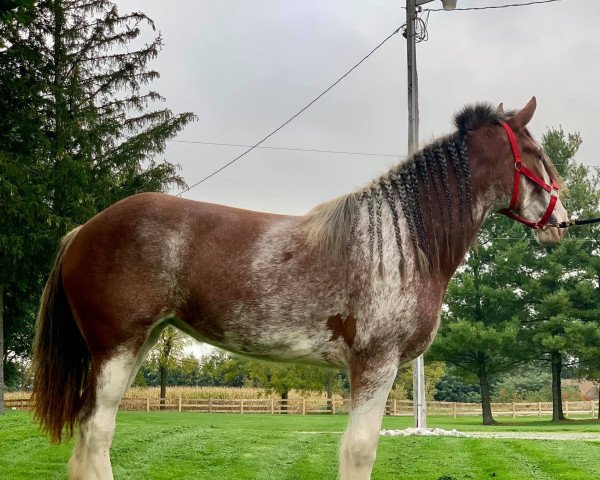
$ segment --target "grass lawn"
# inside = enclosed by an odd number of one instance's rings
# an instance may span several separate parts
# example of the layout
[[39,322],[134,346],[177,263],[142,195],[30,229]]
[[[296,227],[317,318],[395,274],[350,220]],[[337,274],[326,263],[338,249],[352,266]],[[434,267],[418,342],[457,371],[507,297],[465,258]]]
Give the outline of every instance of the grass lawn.
[[[271,480],[336,479],[336,449],[348,418],[344,416],[289,416],[140,412],[120,412],[112,451],[115,480],[152,480],[157,479],[206,480]],[[586,480],[600,477],[600,442],[582,441],[402,437],[381,437],[373,477],[377,480],[407,479],[422,480],[544,480],[555,479]],[[27,480],[64,479],[72,442],[59,446],[51,445],[39,433],[27,413],[10,411],[0,419],[0,480]],[[600,424],[596,421],[577,421],[556,425],[537,419],[506,420],[504,424],[496,427],[481,427],[479,418],[471,417],[463,418],[431,417],[428,426],[467,431],[489,430],[500,431],[547,431],[600,432]],[[403,428],[411,425],[412,419],[403,417],[385,417],[384,428]]]

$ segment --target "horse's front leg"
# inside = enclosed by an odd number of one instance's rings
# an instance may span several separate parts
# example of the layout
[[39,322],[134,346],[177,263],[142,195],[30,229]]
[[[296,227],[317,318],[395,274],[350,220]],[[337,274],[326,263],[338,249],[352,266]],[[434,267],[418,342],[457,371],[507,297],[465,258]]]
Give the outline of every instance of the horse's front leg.
[[398,355],[391,354],[378,356],[365,354],[351,360],[350,365],[351,393],[351,408],[349,425],[344,435],[340,449],[340,480],[369,480],[375,459],[383,415],[388,395],[396,375],[398,366]]

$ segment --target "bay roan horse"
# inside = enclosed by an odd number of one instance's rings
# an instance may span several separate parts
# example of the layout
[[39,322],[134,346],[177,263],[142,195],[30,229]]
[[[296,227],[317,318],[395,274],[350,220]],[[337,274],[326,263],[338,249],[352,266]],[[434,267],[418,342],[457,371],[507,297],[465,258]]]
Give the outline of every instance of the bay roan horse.
[[38,319],[34,361],[35,416],[54,442],[76,430],[77,441],[70,463],[70,478],[84,480],[111,479],[110,449],[119,402],[163,326],[170,324],[200,340],[237,353],[261,358],[348,368],[351,381],[351,412],[339,455],[341,480],[369,480],[375,457],[384,405],[399,366],[424,352],[437,332],[444,291],[488,213],[509,203],[515,188],[519,189],[511,211],[532,222],[539,241],[556,244],[565,231],[539,224],[542,216],[551,222],[568,220],[555,188],[549,190],[518,172],[523,166],[544,184],[560,182],[556,170],[526,128],[537,106],[534,98],[521,111],[508,113],[485,104],[467,107],[455,117],[456,132],[436,140],[360,190],[315,207],[308,215],[297,217],[254,212],[153,193],[135,195],[111,206],[65,236],[45,289]]

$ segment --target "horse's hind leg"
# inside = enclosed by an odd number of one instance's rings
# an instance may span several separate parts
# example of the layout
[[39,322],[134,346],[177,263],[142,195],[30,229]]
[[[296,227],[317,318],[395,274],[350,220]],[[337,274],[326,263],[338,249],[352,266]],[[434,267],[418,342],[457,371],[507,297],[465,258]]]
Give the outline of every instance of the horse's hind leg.
[[397,371],[398,361],[396,355],[390,355],[383,358],[378,358],[374,356],[361,359],[355,359],[350,362],[351,392],[352,406],[350,414],[349,425],[344,435],[340,449],[340,469],[339,476],[340,480],[369,480],[375,459],[383,415],[388,395]]
[[149,349],[153,346],[163,326],[154,329],[142,347],[119,347],[107,358],[96,357],[91,359],[97,376],[96,397],[96,408],[90,417],[79,425],[76,445],[69,463],[70,480],[112,480],[113,478],[109,453],[115,428],[115,419],[119,404],[125,392],[134,378]]

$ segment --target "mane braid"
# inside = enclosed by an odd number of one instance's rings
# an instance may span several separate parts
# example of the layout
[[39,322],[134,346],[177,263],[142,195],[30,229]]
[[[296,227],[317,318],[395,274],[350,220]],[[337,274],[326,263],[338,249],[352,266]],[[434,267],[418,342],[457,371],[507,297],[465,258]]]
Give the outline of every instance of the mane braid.
[[442,221],[446,243],[446,247],[449,248],[449,239],[447,227],[447,215],[443,207],[442,196],[442,192],[438,170],[436,167],[436,162],[431,148],[428,148],[423,151],[423,155],[436,193],[436,198]]
[[386,176],[382,179],[381,183],[390,211],[394,228],[395,237],[400,259],[398,267],[402,276],[403,270],[403,264],[404,256],[401,233],[399,226],[399,218],[394,195],[393,186],[390,179],[390,176]]
[[444,141],[444,145],[445,145],[450,155],[451,160],[454,168],[457,185],[458,192],[459,206],[459,215],[461,223],[464,225],[464,201],[465,195],[463,181],[462,168],[458,157],[458,153],[453,138],[449,138]]
[[406,219],[410,237],[415,253],[418,254],[419,248],[418,240],[416,234],[416,228],[413,217],[410,210],[408,196],[403,179],[400,173],[394,173],[391,177],[394,182],[399,193],[400,204],[403,212]]
[[[432,257],[427,234],[423,220],[423,212],[421,208],[421,199],[415,165],[414,162],[408,164],[404,172],[407,182],[407,186],[410,190],[409,198],[410,200],[410,206],[414,217],[421,249],[424,253],[427,261],[426,265],[429,267],[432,263]],[[429,270],[426,267],[424,270]]]
[[372,192],[371,188],[367,189],[365,196],[367,201],[369,221],[368,227],[369,243],[369,254],[371,263],[373,261],[374,239],[375,235],[374,216],[374,210]]
[[356,239],[356,228],[357,228],[360,216],[360,212],[365,195],[365,193],[363,190],[358,196],[356,205],[353,211],[352,222],[348,236],[346,248],[348,256],[350,255],[353,246]]
[[375,203],[376,225],[377,242],[379,259],[379,263],[378,267],[380,276],[383,277],[384,273],[383,252],[383,243],[382,220],[382,203],[383,205],[381,188],[375,188]]
[[457,140],[456,145],[457,145],[461,162],[462,171],[466,186],[465,190],[467,203],[469,214],[469,220],[474,223],[473,213],[472,196],[472,185],[470,169],[470,164],[468,158],[468,151],[466,143],[466,138],[463,136]]
[[[430,187],[430,177],[426,161],[422,153],[417,153],[414,158],[417,173],[422,182],[428,209],[430,223],[432,227],[433,237],[434,242],[437,246],[436,229],[433,213],[433,205]],[[433,251],[437,251],[436,247]]]
[[435,156],[442,175],[442,178],[445,192],[448,210],[449,222],[449,228],[450,238],[454,237],[453,236],[453,206],[452,198],[450,194],[449,180],[446,157],[442,148],[439,144],[434,147]]

